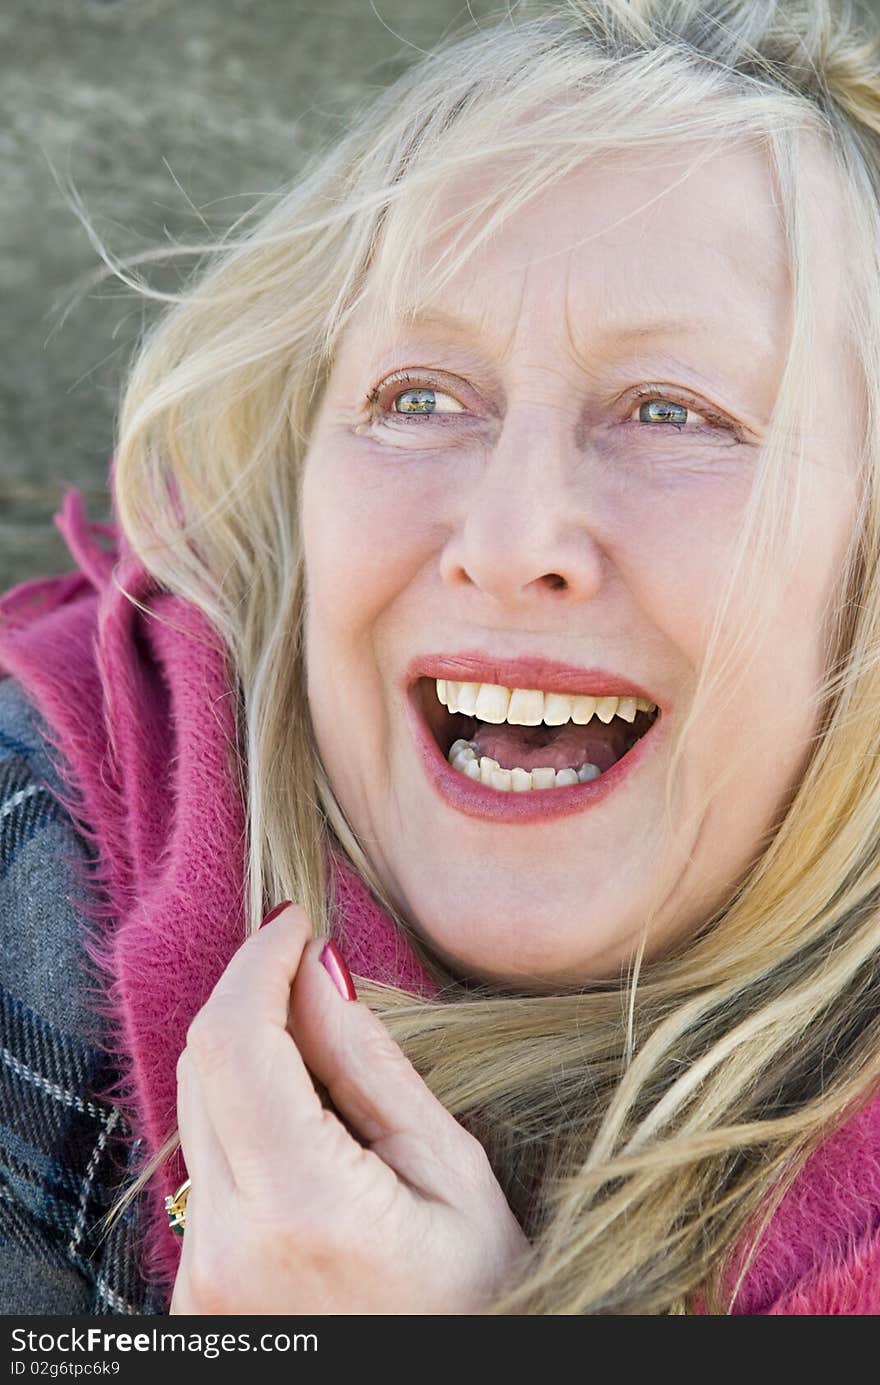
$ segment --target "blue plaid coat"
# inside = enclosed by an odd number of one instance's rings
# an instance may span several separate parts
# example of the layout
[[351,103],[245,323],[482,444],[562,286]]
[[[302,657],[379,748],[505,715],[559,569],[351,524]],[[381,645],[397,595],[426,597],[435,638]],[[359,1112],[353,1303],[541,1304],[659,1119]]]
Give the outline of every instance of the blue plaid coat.
[[102,1021],[85,1005],[86,973],[73,863],[93,850],[52,796],[58,780],[46,752],[41,720],[13,678],[0,678],[0,1314],[128,1315],[167,1312],[158,1290],[144,1281],[138,1265],[139,1222],[137,1201],[105,1236],[98,1223],[132,1175],[139,1149],[117,1108],[99,1099],[116,1078],[112,1057],[102,1048]]

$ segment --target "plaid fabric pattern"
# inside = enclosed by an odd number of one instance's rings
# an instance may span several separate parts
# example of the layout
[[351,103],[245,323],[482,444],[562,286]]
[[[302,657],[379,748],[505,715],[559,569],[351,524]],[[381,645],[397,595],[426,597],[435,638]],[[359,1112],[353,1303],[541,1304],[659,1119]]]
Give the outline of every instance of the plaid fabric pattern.
[[0,1314],[162,1314],[167,1311],[157,1289],[143,1280],[138,1263],[138,1201],[104,1234],[100,1221],[133,1174],[140,1149],[118,1108],[99,1099],[115,1080],[111,1057],[101,1045],[101,1021],[89,1009],[84,994],[90,982],[80,941],[71,861],[91,850],[51,794],[56,775],[46,753],[38,717],[13,679],[0,679]]

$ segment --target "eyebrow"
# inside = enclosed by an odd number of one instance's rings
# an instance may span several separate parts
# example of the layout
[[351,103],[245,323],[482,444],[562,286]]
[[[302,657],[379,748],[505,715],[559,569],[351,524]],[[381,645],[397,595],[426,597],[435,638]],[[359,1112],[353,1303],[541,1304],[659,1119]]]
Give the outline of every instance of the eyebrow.
[[[659,317],[626,323],[609,322],[601,327],[601,339],[613,338],[624,342],[637,344],[666,336],[718,334],[730,330],[730,319],[728,314],[724,319],[691,315],[684,317]],[[399,320],[399,325],[411,329],[439,329],[460,336],[477,336],[477,326],[438,307],[423,311],[413,311]]]

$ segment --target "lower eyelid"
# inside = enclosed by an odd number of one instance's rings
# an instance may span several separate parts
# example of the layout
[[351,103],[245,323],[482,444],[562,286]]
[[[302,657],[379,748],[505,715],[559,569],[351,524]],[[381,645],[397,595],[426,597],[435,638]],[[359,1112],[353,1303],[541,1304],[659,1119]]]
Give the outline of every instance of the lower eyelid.
[[413,412],[409,413],[387,410],[380,413],[377,419],[378,423],[392,421],[392,427],[400,423],[409,424],[416,422],[422,424],[427,421],[434,423],[446,423],[465,420],[468,416],[466,412],[446,411],[435,413],[423,413]]
[[703,422],[692,422],[678,423],[672,420],[643,421],[637,417],[639,408],[647,401],[640,399],[624,420],[625,424],[631,422],[643,428],[674,427],[680,432],[700,432],[722,430],[735,433],[737,429],[734,423],[719,415],[685,405],[689,412]]

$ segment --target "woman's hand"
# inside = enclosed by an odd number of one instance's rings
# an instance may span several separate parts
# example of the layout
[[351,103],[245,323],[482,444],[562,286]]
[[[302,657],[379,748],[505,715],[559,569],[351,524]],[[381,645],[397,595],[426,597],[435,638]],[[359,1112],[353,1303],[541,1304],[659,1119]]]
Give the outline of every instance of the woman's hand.
[[[324,942],[313,939],[306,913],[291,904],[242,945],[192,1024],[178,1066],[178,1116],[183,1151],[191,1181],[182,1256],[170,1310],[172,1314],[477,1314],[527,1251],[527,1242],[495,1178],[482,1147],[435,1098],[380,1022],[362,1003],[343,998],[320,959]],[[310,1074],[324,1084],[342,1118],[322,1107]]]

